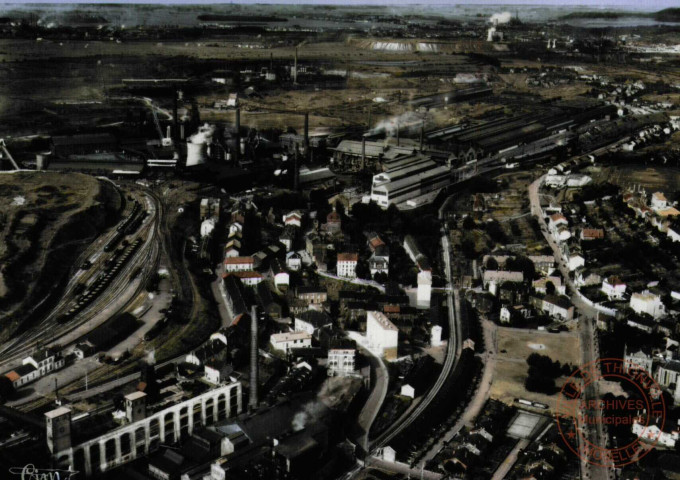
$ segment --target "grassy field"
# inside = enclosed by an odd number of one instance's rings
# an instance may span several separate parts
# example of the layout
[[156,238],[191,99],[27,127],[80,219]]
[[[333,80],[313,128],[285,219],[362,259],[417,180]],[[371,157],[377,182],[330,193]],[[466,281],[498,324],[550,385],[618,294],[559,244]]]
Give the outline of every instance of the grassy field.
[[[0,175],[0,227],[0,299],[3,309],[0,322],[12,319],[12,326],[17,326],[22,316],[22,305],[28,307],[52,289],[64,273],[68,272],[78,255],[106,224],[107,216],[120,207],[120,198],[112,188],[101,183],[92,177],[80,174],[62,174],[51,172],[23,173]],[[10,328],[3,331],[5,335],[12,333]]]
[[[528,367],[526,360],[531,353],[537,353],[548,356],[554,360],[574,365],[578,365],[580,361],[580,343],[578,337],[572,333],[564,333],[556,334],[531,330],[524,331],[500,327],[497,334],[498,346],[498,357],[491,388],[491,397],[510,404],[516,397],[548,404],[553,411],[557,398],[557,394],[549,396],[544,394],[529,392],[524,388],[524,383],[527,377]],[[565,382],[565,376],[555,380],[558,388]]]

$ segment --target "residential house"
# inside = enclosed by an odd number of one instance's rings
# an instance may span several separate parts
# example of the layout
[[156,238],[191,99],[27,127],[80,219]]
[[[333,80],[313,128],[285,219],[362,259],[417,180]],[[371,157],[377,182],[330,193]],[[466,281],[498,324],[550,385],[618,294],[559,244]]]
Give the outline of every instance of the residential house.
[[606,278],[602,281],[602,285],[601,289],[604,294],[611,300],[622,300],[626,291],[626,284],[617,276],[612,275]]
[[293,211],[283,215],[283,220],[284,226],[291,226],[295,227],[300,228],[302,224],[302,214],[298,211]]
[[337,256],[337,262],[336,269],[338,277],[356,278],[356,268],[358,261],[358,254],[354,253],[339,253]]
[[302,256],[297,252],[288,252],[286,256],[286,264],[287,268],[291,271],[299,271],[302,267]]
[[333,324],[332,318],[326,313],[322,311],[312,310],[308,310],[295,316],[294,327],[294,331],[303,331],[308,333],[311,335],[316,336],[321,329],[330,328]]
[[298,286],[296,292],[297,298],[307,302],[308,305],[319,305],[327,301],[328,297],[327,291],[321,287],[307,286]]
[[533,281],[532,286],[536,292],[545,295],[547,292],[547,287],[548,283],[552,283],[555,288],[555,292],[560,295],[565,295],[566,291],[565,287],[562,283],[562,278],[555,276],[548,276]]
[[663,318],[666,314],[665,307],[661,300],[660,296],[649,291],[650,290],[646,290],[639,293],[632,293],[630,300],[630,307],[638,314],[643,313],[647,314],[656,319]]
[[539,302],[535,303],[537,308],[553,317],[566,321],[573,320],[574,307],[568,297],[556,295],[546,295]]
[[587,241],[600,240],[604,238],[604,230],[600,228],[583,228],[580,233],[580,239],[583,241]]
[[224,263],[224,268],[225,272],[252,271],[254,268],[254,260],[252,256],[243,256],[239,257],[229,257],[225,258]]
[[288,332],[272,334],[270,338],[270,343],[274,349],[287,353],[294,348],[311,348],[312,335],[307,332],[300,331],[298,332]]

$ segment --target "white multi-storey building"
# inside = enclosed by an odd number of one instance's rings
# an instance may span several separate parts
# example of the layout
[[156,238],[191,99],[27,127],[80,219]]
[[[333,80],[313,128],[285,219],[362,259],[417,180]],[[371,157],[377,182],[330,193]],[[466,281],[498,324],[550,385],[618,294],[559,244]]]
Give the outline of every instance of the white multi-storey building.
[[649,291],[646,290],[640,293],[632,293],[630,301],[630,307],[637,313],[645,313],[656,319],[661,318],[666,315],[665,307],[661,300],[660,296]]
[[356,268],[358,261],[358,254],[354,253],[339,253],[337,256],[337,265],[336,267],[338,277],[356,278]]
[[345,376],[352,375],[355,371],[355,363],[356,349],[329,349],[328,356],[327,370],[329,376]]
[[388,360],[392,360],[397,358],[398,339],[399,329],[381,312],[375,311],[367,311],[367,325],[366,334],[369,350],[376,355],[383,356]]

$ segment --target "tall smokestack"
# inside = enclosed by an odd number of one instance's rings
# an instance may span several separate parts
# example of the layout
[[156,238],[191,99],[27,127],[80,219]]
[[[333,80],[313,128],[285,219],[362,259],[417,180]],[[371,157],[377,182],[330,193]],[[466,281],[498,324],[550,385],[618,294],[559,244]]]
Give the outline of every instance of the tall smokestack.
[[250,360],[250,365],[249,408],[253,410],[257,408],[259,403],[258,396],[258,336],[257,313],[257,308],[254,304],[251,308],[251,337]]
[[366,138],[362,136],[361,160],[361,169],[362,171],[365,167],[365,162],[366,142]]
[[305,156],[307,157],[309,154],[309,114],[310,113],[306,112],[304,118],[304,140]]
[[397,120],[396,123],[396,138],[397,146],[400,146],[400,129],[399,120]]
[[425,123],[424,120],[421,124],[420,135],[420,150],[422,153],[423,148],[424,138],[424,131]]
[[270,53],[270,73],[273,73],[273,53]]
[[174,135],[173,136],[175,141],[178,143],[178,140],[180,140],[180,133],[178,123],[179,122],[178,117],[178,107],[179,95],[180,95],[179,91],[175,87],[174,91],[173,112]]
[[299,187],[299,173],[298,154],[298,150],[296,147],[294,154],[294,160],[293,183],[293,187],[295,191],[297,191]]
[[235,119],[235,124],[236,136],[235,141],[236,147],[234,153],[234,160],[236,163],[239,159],[240,149],[241,148],[240,143],[240,108],[236,108]]
[[298,59],[298,47],[296,47],[295,50],[294,62],[293,75],[293,80],[294,84],[297,84],[297,73],[298,67],[297,69]]

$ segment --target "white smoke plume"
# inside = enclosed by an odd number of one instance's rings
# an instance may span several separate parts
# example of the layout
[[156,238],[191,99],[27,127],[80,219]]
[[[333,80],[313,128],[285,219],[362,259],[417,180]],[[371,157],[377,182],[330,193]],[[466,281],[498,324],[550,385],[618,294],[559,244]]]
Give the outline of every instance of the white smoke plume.
[[390,136],[392,137],[396,136],[397,130],[399,128],[403,134],[413,128],[420,128],[421,123],[426,119],[423,116],[411,111],[381,121],[368,133],[371,135],[376,135],[385,132],[386,136]]
[[490,22],[493,24],[503,24],[508,23],[512,19],[512,15],[511,13],[506,11],[507,12],[498,13],[494,13],[490,18]]
[[321,402],[315,401],[307,403],[303,406],[301,411],[295,414],[291,423],[293,431],[297,432],[304,429],[309,422],[315,422],[321,416],[324,406]]

